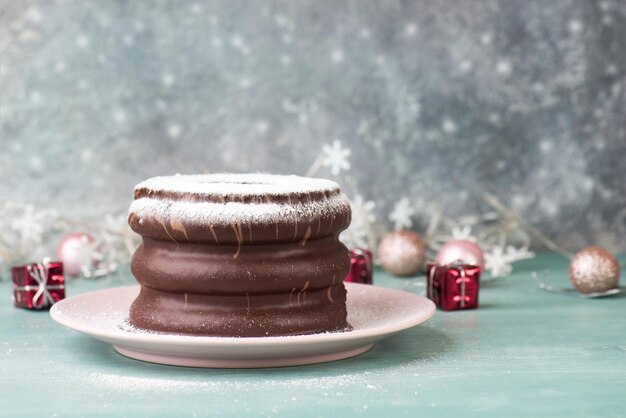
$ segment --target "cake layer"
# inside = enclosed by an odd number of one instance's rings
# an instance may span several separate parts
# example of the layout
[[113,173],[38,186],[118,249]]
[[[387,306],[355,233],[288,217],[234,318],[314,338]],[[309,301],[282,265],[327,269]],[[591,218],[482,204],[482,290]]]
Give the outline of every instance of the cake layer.
[[[347,248],[333,237],[310,241],[307,245],[293,244],[249,245],[239,248],[235,246],[166,242],[144,238],[144,242],[133,255],[131,266],[133,274],[140,284],[165,291],[229,295],[249,293],[253,294],[286,293],[327,288],[341,282],[348,272],[350,261]],[[232,257],[238,251],[237,258]]]
[[[186,202],[157,202],[153,199],[143,198],[134,202],[131,208],[136,211],[129,214],[129,224],[134,231],[145,237],[176,242],[191,242],[215,244],[233,244],[238,245],[298,242],[305,246],[308,241],[327,236],[336,236],[350,224],[351,219],[349,210],[339,214],[330,214],[316,218],[308,218],[305,211],[298,212],[297,208],[283,208],[284,216],[255,222],[244,216],[240,220],[232,219],[232,223],[219,223],[199,215],[195,220],[184,220],[184,206],[189,206],[202,213],[215,215],[221,211],[243,211],[247,205],[202,203],[190,204]],[[151,212],[147,208],[153,205],[165,205],[159,211]]]
[[200,295],[192,293],[177,293],[163,292],[142,286],[140,294],[130,307],[129,318],[131,323],[138,327],[163,332],[197,335],[229,337],[251,337],[295,335],[348,330],[346,304],[346,291],[342,282],[329,288],[304,292],[296,294],[256,295],[245,294],[232,296],[214,295]]
[[350,209],[348,200],[340,191],[336,183],[326,180],[289,176],[251,175],[200,175],[196,176],[174,176],[152,178],[135,187],[135,198],[129,210],[129,224],[134,231],[145,237],[178,242],[202,242],[218,244],[245,244],[288,242],[299,242],[304,245],[308,241],[327,236],[336,236],[350,224]]
[[214,173],[216,174],[207,174],[162,176],[147,179],[134,187],[135,199],[145,196],[179,199],[191,196],[197,201],[224,203],[233,201],[238,202],[251,203],[257,201],[270,201],[286,203],[292,203],[310,201],[312,197],[316,200],[340,193],[339,185],[331,180],[291,175],[253,174]]

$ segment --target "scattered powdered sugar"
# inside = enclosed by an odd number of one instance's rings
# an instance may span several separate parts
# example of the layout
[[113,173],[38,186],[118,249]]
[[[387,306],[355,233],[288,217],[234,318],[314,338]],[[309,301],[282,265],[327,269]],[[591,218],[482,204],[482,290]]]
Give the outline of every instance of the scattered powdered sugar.
[[141,328],[137,327],[130,323],[127,317],[117,324],[116,328],[122,331],[129,333],[135,334],[154,335],[176,335],[176,334],[160,332]]
[[239,223],[272,224],[287,219],[302,222],[317,222],[320,217],[338,217],[346,213],[349,209],[349,202],[344,194],[338,193],[327,197],[306,202],[282,203],[269,202],[265,203],[252,203],[230,202],[223,203],[211,202],[198,202],[160,198],[142,197],[133,201],[128,212],[138,217],[138,221],[142,224],[144,217],[155,220],[164,219],[175,219],[187,225],[203,225],[234,224]]
[[[251,337],[240,336],[222,337],[207,335],[196,335],[179,333],[156,331],[137,327],[130,322],[128,316],[115,325],[117,329],[127,333],[138,335],[154,335],[161,336],[188,337],[202,339],[206,338],[231,339],[245,339]],[[295,338],[303,336],[316,335],[327,335],[347,332],[351,332],[350,328],[345,329],[320,332],[312,334],[278,336],[256,337],[251,338],[270,338],[274,339],[279,338]]]
[[145,189],[156,192],[165,192],[184,193],[198,195],[207,195],[228,196],[235,195],[244,197],[253,196],[278,195],[303,194],[311,193],[339,192],[339,185],[331,180],[294,176],[296,175],[277,175],[256,173],[258,174],[214,174],[192,175],[180,175],[156,177],[145,180],[136,186],[135,190]]
[[103,387],[134,392],[164,392],[176,393],[200,390],[217,393],[231,394],[240,391],[252,391],[282,389],[291,389],[295,388],[307,390],[335,390],[339,388],[350,388],[354,385],[377,389],[380,387],[373,386],[369,380],[360,373],[348,374],[340,374],[333,376],[318,376],[307,378],[263,379],[256,381],[234,379],[230,380],[182,378],[168,378],[128,376],[106,373],[92,373],[86,373],[85,380],[98,387]]
[[103,387],[134,392],[145,392],[158,391],[177,392],[201,389],[219,389],[221,384],[206,380],[199,381],[195,380],[184,380],[167,378],[127,376],[107,373],[92,373],[87,375],[85,380],[99,388]]

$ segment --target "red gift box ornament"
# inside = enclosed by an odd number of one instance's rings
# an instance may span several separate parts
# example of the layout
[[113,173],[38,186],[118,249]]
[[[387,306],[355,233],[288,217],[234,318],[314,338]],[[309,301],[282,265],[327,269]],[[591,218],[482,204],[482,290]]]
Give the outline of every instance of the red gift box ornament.
[[455,262],[451,264],[440,265],[433,263],[429,263],[427,267],[427,297],[433,301],[442,310],[449,311],[463,309],[473,309],[478,307],[479,286],[480,276],[480,267],[470,264],[465,264],[461,262]]
[[344,280],[345,282],[349,282],[365,284],[372,284],[373,280],[373,260],[371,251],[364,249],[350,249],[350,255],[351,259],[350,270],[347,276]]
[[13,291],[14,306],[29,309],[41,309],[48,308],[60,300],[65,299],[65,288],[63,270],[63,266],[61,262],[51,262],[47,259],[40,263],[32,263],[27,265],[12,267]]

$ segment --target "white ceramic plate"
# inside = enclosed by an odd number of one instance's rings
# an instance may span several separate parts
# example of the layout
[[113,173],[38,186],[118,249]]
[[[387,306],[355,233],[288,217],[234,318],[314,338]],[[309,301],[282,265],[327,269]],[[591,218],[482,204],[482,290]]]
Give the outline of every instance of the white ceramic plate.
[[347,300],[348,320],[353,327],[353,331],[298,336],[237,338],[186,336],[138,331],[126,326],[129,307],[139,291],[139,286],[122,287],[81,294],[58,302],[51,308],[50,313],[55,321],[65,326],[111,344],[121,354],[131,358],[150,362],[182,366],[224,368],[247,368],[288,366],[320,363],[352,357],[368,351],[375,342],[428,320],[435,313],[435,306],[430,300],[411,293],[368,285],[346,283],[348,294]]

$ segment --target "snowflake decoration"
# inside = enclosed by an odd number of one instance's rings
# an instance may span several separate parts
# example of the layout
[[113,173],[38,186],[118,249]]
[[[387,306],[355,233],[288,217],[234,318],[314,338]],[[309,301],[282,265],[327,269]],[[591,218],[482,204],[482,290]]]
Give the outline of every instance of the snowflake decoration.
[[102,263],[108,265],[109,270],[114,270],[117,266],[117,260],[129,253],[132,253],[138,243],[133,243],[132,239],[129,235],[130,228],[128,226],[127,218],[124,214],[114,215],[109,214],[104,217],[103,228],[99,231],[99,236],[103,244],[107,250],[105,260],[103,258]]
[[375,216],[373,212],[375,208],[375,202],[371,201],[365,201],[361,195],[356,195],[354,199],[351,201],[352,213],[352,218],[350,226],[345,232],[345,237],[344,241],[352,248],[369,247],[370,225],[376,221]]
[[467,225],[462,226],[458,226],[452,227],[451,232],[451,239],[456,240],[464,240],[473,242],[477,242],[477,238],[472,235],[472,231],[471,226]]
[[490,271],[492,277],[501,277],[508,276],[512,271],[512,264],[513,262],[525,259],[533,258],[535,254],[527,249],[526,247],[516,248],[508,245],[504,251],[502,247],[498,246],[492,249],[492,250],[485,253],[485,268]]
[[352,202],[351,201],[351,206],[356,209],[353,212],[353,219],[361,219],[365,218],[368,222],[375,222],[376,218],[373,212],[376,206],[374,201],[365,201],[361,195],[356,195]]
[[80,246],[77,246],[76,251],[75,258],[78,264],[82,265],[81,272],[85,278],[94,276],[94,267],[105,258],[100,248],[100,243],[92,239],[87,235],[81,235],[80,240]]
[[409,199],[406,196],[395,203],[393,211],[389,214],[389,220],[393,222],[396,230],[404,229],[409,228],[413,225],[412,218],[415,214],[415,210],[410,203]]
[[41,241],[44,230],[42,223],[44,219],[44,213],[36,211],[33,205],[29,204],[24,207],[23,213],[13,219],[10,225],[12,230],[16,232],[20,235],[22,240],[35,243],[40,243]]
[[89,231],[81,240],[77,257],[81,264],[87,266],[81,273],[85,277],[97,277],[112,273],[119,264],[127,263],[138,244],[138,236],[132,232],[128,226],[125,212],[115,216],[109,215],[104,219],[80,220],[63,216],[54,210],[17,202],[5,201],[0,203],[0,229],[3,233],[0,237],[0,281],[10,278],[10,266],[35,261],[49,256],[53,253],[60,236],[79,230]]
[[334,140],[332,145],[324,145],[322,148],[323,161],[322,162],[323,166],[330,167],[332,175],[336,175],[345,170],[349,170],[351,166],[347,158],[351,155],[351,150],[348,148],[343,148],[339,140]]

